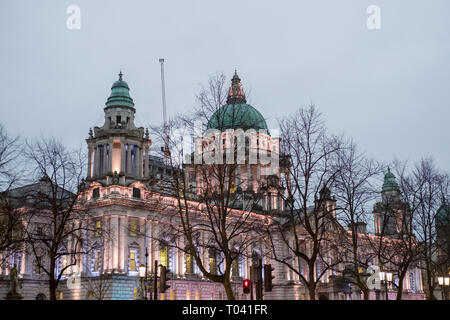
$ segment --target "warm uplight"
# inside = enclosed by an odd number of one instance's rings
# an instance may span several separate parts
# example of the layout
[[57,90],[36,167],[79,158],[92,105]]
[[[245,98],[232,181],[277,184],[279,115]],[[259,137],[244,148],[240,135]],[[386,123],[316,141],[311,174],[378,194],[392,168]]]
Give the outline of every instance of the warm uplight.
[[444,277],[438,277],[438,282],[440,286],[441,284],[441,287],[444,283]]
[[141,264],[139,267],[139,276],[142,278],[146,277],[145,276],[145,272],[146,270],[145,265]]
[[382,271],[379,272],[380,280],[383,281],[384,281],[386,277],[386,273]]
[[390,272],[386,272],[386,279],[388,282],[392,282],[393,274]]
[[445,276],[444,281],[445,286],[449,286],[450,284],[450,277],[446,277]]

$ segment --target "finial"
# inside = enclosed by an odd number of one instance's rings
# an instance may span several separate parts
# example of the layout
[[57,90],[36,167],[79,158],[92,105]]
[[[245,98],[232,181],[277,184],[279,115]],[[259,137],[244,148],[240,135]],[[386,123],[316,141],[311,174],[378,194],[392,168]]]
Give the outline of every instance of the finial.
[[388,171],[390,174],[390,166],[388,166]]
[[119,75],[118,73],[119,76],[119,80],[122,81],[122,78],[123,74],[121,70],[120,71]]

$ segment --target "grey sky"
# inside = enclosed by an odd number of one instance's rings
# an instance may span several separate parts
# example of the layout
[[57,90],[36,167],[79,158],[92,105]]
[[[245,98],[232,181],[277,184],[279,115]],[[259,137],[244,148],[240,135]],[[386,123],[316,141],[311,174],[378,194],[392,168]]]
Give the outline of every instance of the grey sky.
[[[230,79],[236,67],[246,90],[251,90],[251,102],[267,119],[269,127],[275,127],[277,117],[291,113],[301,106],[313,101],[324,115],[330,130],[336,133],[343,132],[352,137],[371,155],[383,161],[389,161],[396,157],[416,161],[422,156],[433,156],[441,168],[450,171],[449,127],[450,113],[450,23],[448,18],[450,0],[418,1],[347,0],[313,1],[215,1],[211,0],[149,1],[74,0],[68,1],[0,1],[0,72],[1,120],[10,133],[32,138],[44,134],[53,134],[71,146],[83,145],[90,127],[103,125],[103,106],[120,69],[131,88],[130,92],[136,104],[138,125],[158,124],[162,119],[160,76],[158,58],[165,57],[167,102],[169,115],[189,110],[194,106],[200,83],[204,83],[217,71],[226,73]],[[81,8],[81,30],[66,29],[66,9],[71,3]],[[366,8],[373,3],[381,8],[381,30],[368,30]]]

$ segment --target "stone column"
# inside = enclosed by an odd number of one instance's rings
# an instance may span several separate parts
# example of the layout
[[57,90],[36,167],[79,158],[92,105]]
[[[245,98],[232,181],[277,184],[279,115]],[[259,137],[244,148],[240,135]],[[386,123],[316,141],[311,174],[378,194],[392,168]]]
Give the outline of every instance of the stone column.
[[[274,284],[282,284],[286,283],[286,269],[284,264],[280,263],[275,263],[274,268],[274,273],[275,277],[274,280]],[[275,244],[275,248],[274,248],[279,256],[284,257],[285,255],[285,244],[279,235],[275,235],[275,239],[274,240]]]
[[[111,252],[110,247],[111,249],[112,243],[111,237],[109,234],[106,238],[102,238],[104,239],[103,261],[103,270],[110,270],[111,268],[110,258],[111,256]],[[102,220],[102,224],[104,224],[104,228],[109,232],[111,231],[110,224],[110,219],[109,215],[108,217],[104,216]]]
[[108,160],[108,166],[106,172],[107,173],[111,172],[113,171],[112,164],[112,152],[113,146],[112,142],[108,142],[109,153]]
[[94,169],[93,176],[95,177],[99,175],[99,150],[98,145],[95,146],[94,155]]
[[100,174],[105,175],[107,171],[107,143],[103,144],[103,172]]
[[88,171],[88,177],[91,178],[92,176],[92,171],[91,173],[92,165],[92,146],[90,145],[88,145],[88,168],[87,173]]
[[144,177],[147,178],[148,178],[149,174],[149,158],[148,153],[149,155],[149,148],[147,144],[144,149]]
[[153,250],[152,246],[151,237],[151,221],[147,219],[145,222],[145,246],[147,249],[148,254],[147,261],[148,272],[151,272],[154,263],[152,259]]
[[24,275],[26,270],[25,269],[27,254],[26,256],[26,251],[25,246],[23,249],[22,247],[21,256],[21,265],[17,267],[21,268],[20,269],[20,274],[23,275]]
[[[161,263],[160,258],[160,244],[158,240],[152,240],[153,246],[153,252],[154,260],[158,260],[158,264],[160,264]],[[158,223],[154,221],[152,225],[152,229],[153,237],[159,238],[158,237],[159,229],[159,225]],[[154,266],[153,267],[154,269]]]
[[111,228],[112,234],[111,232],[112,240],[112,247],[110,251],[111,251],[112,257],[112,269],[118,270],[119,268],[119,243],[118,239],[119,235],[119,219],[118,215],[115,215],[111,216]]
[[142,164],[142,148],[140,147],[137,148],[136,157],[136,174],[137,178],[141,178],[142,176],[143,165]]
[[125,174],[126,162],[126,150],[125,143],[123,140],[121,143],[121,154],[120,165],[121,163],[120,171]]
[[128,144],[127,157],[127,173],[126,171],[127,176],[131,175],[132,170],[131,169],[131,146],[132,145]]
[[126,257],[128,256],[127,240],[128,220],[126,216],[120,216],[119,235],[119,266],[120,270],[124,272],[126,268],[125,269],[125,265],[127,261]]

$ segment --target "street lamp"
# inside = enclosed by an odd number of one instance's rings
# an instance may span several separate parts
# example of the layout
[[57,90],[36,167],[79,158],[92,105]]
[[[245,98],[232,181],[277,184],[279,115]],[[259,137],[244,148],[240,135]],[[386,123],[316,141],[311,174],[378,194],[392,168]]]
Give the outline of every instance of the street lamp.
[[386,296],[386,300],[389,300],[388,295],[388,283],[391,283],[393,278],[393,274],[390,272],[380,271],[379,274],[381,283],[383,283],[385,284]]
[[442,300],[446,300],[446,286],[447,288],[450,284],[450,277],[444,277],[440,276],[442,277],[438,277],[438,282],[441,287],[442,293]]
[[145,300],[147,299],[145,283],[146,283],[146,269],[145,265],[141,264],[139,267],[139,274],[141,286],[141,299]]

